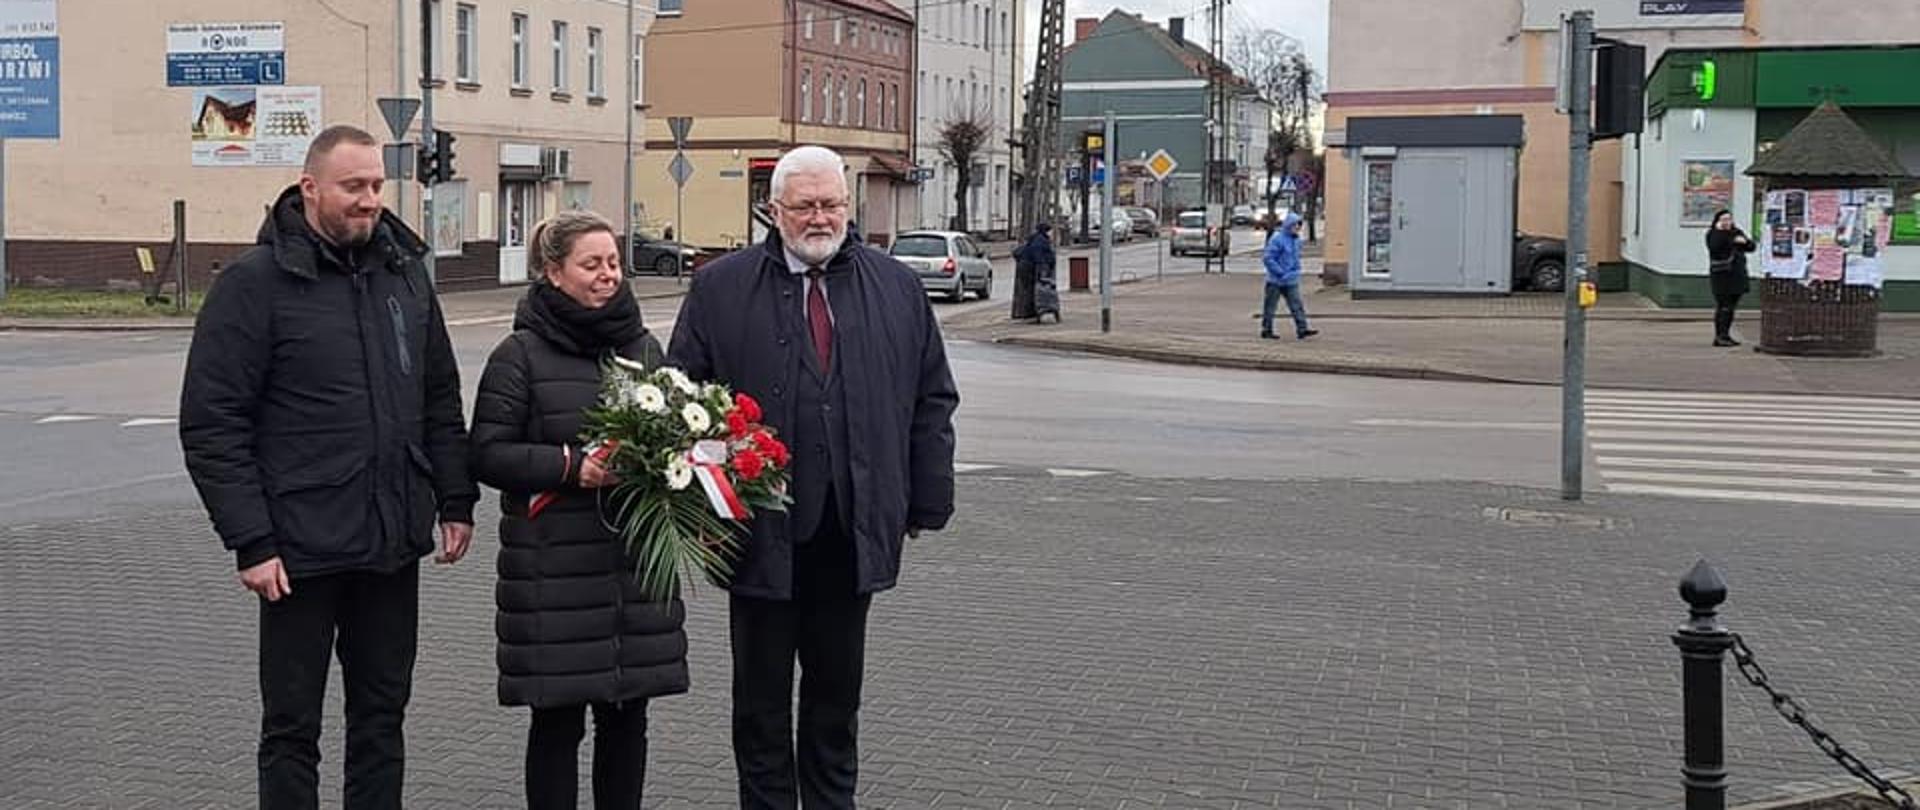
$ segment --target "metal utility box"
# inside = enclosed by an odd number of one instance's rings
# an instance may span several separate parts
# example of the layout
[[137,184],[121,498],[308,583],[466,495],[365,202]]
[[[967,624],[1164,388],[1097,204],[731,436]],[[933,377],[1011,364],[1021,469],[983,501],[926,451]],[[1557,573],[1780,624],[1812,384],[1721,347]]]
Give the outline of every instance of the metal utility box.
[[1359,117],[1349,119],[1344,145],[1352,168],[1351,286],[1356,297],[1392,294],[1506,294],[1511,292],[1519,150],[1524,140],[1524,120],[1518,115]]

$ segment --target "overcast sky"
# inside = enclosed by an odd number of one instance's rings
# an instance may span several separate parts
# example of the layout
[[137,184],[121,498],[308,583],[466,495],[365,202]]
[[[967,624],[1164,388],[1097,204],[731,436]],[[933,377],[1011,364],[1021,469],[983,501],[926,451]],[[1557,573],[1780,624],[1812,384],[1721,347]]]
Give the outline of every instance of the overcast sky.
[[[1324,73],[1326,66],[1328,20],[1328,0],[1235,0],[1227,5],[1227,39],[1230,43],[1234,32],[1245,29],[1273,29],[1300,40],[1315,66]],[[1186,16],[1188,36],[1204,45],[1207,37],[1206,18],[1208,4],[1202,0],[1126,0],[1122,3],[1105,0],[1067,0],[1066,44],[1071,44],[1073,37],[1073,19],[1084,17],[1104,17],[1116,7],[1134,13],[1163,26],[1167,17]],[[1038,28],[1042,0],[1027,0],[1027,59],[1030,74]]]

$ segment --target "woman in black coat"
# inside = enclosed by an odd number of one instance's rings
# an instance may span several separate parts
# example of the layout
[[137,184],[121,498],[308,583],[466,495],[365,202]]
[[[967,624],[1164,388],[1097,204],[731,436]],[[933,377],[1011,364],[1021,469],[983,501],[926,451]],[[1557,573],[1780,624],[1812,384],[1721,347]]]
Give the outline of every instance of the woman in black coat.
[[[535,229],[528,256],[543,273],[520,304],[513,331],[488,358],[475,405],[471,455],[479,481],[502,490],[496,621],[499,700],[505,705],[526,705],[533,709],[525,767],[528,808],[574,808],[578,791],[577,756],[588,705],[595,715],[593,794],[597,810],[638,810],[645,777],[647,699],[688,690],[682,601],[648,602],[635,580],[632,562],[602,513],[604,489],[618,480],[584,452],[578,440],[585,410],[596,403],[602,362],[614,354],[654,367],[664,359],[661,347],[643,325],[637,303],[625,281],[612,225],[597,215],[578,211],[560,214]],[[530,500],[544,491],[558,495],[530,517]]]
[[1756,250],[1753,241],[1734,224],[1732,212],[1723,209],[1717,213],[1705,239],[1710,262],[1710,285],[1716,304],[1714,345],[1724,347],[1741,345],[1731,334],[1731,329],[1739,300],[1749,289],[1749,279],[1745,254]]

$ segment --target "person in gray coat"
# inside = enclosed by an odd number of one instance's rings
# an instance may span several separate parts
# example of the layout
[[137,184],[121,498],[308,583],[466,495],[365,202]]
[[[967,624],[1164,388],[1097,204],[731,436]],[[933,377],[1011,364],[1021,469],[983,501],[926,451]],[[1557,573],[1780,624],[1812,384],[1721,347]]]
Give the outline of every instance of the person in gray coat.
[[[857,723],[863,675],[866,618],[873,594],[896,584],[905,537],[944,527],[953,511],[954,412],[959,402],[937,322],[918,277],[896,259],[847,237],[848,190],[841,156],[821,147],[800,147],[783,156],[773,172],[771,193],[778,229],[761,244],[741,249],[702,268],[685,298],[670,347],[670,361],[697,380],[722,382],[761,401],[766,421],[792,449],[790,512],[757,514],[742,542],[743,554],[729,587],[733,663],[733,739],[742,808],[852,808],[857,775]],[[794,726],[793,681],[796,660],[802,663],[797,736]]]
[[[578,440],[585,410],[596,404],[602,361],[614,355],[656,367],[663,351],[644,325],[634,296],[623,278],[613,226],[596,214],[569,210],[538,226],[528,248],[542,275],[521,301],[513,329],[491,355],[480,382],[470,436],[478,480],[502,491],[496,621],[499,700],[505,705],[528,705],[532,711],[527,750],[525,788],[530,810],[574,807],[578,790],[577,757],[589,705],[595,721],[592,787],[597,810],[639,810],[647,756],[648,699],[688,690],[682,600],[649,601],[634,577],[634,563],[610,525],[601,494],[618,479],[585,453]],[[543,491],[559,496],[531,515],[530,500]]]

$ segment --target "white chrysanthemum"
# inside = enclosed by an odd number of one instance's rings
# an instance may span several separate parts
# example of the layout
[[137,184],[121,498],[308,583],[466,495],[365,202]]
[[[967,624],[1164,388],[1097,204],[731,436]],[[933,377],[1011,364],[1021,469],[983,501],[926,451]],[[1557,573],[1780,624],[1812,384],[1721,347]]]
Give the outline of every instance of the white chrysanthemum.
[[693,482],[694,472],[690,464],[682,457],[676,456],[670,464],[664,474],[668,485],[670,489],[677,491],[685,489]]
[[662,367],[661,372],[673,386],[688,396],[697,396],[701,390],[680,370],[673,367]]
[[712,416],[705,407],[698,403],[688,403],[681,410],[681,415],[690,430],[696,434],[705,434],[712,426]]
[[618,407],[625,408],[633,407],[639,400],[639,386],[631,380],[625,380],[616,385],[615,398],[615,403]]
[[636,401],[640,409],[646,412],[656,414],[662,414],[667,412],[667,407],[665,394],[659,387],[649,384],[642,384],[637,387],[635,395]]

